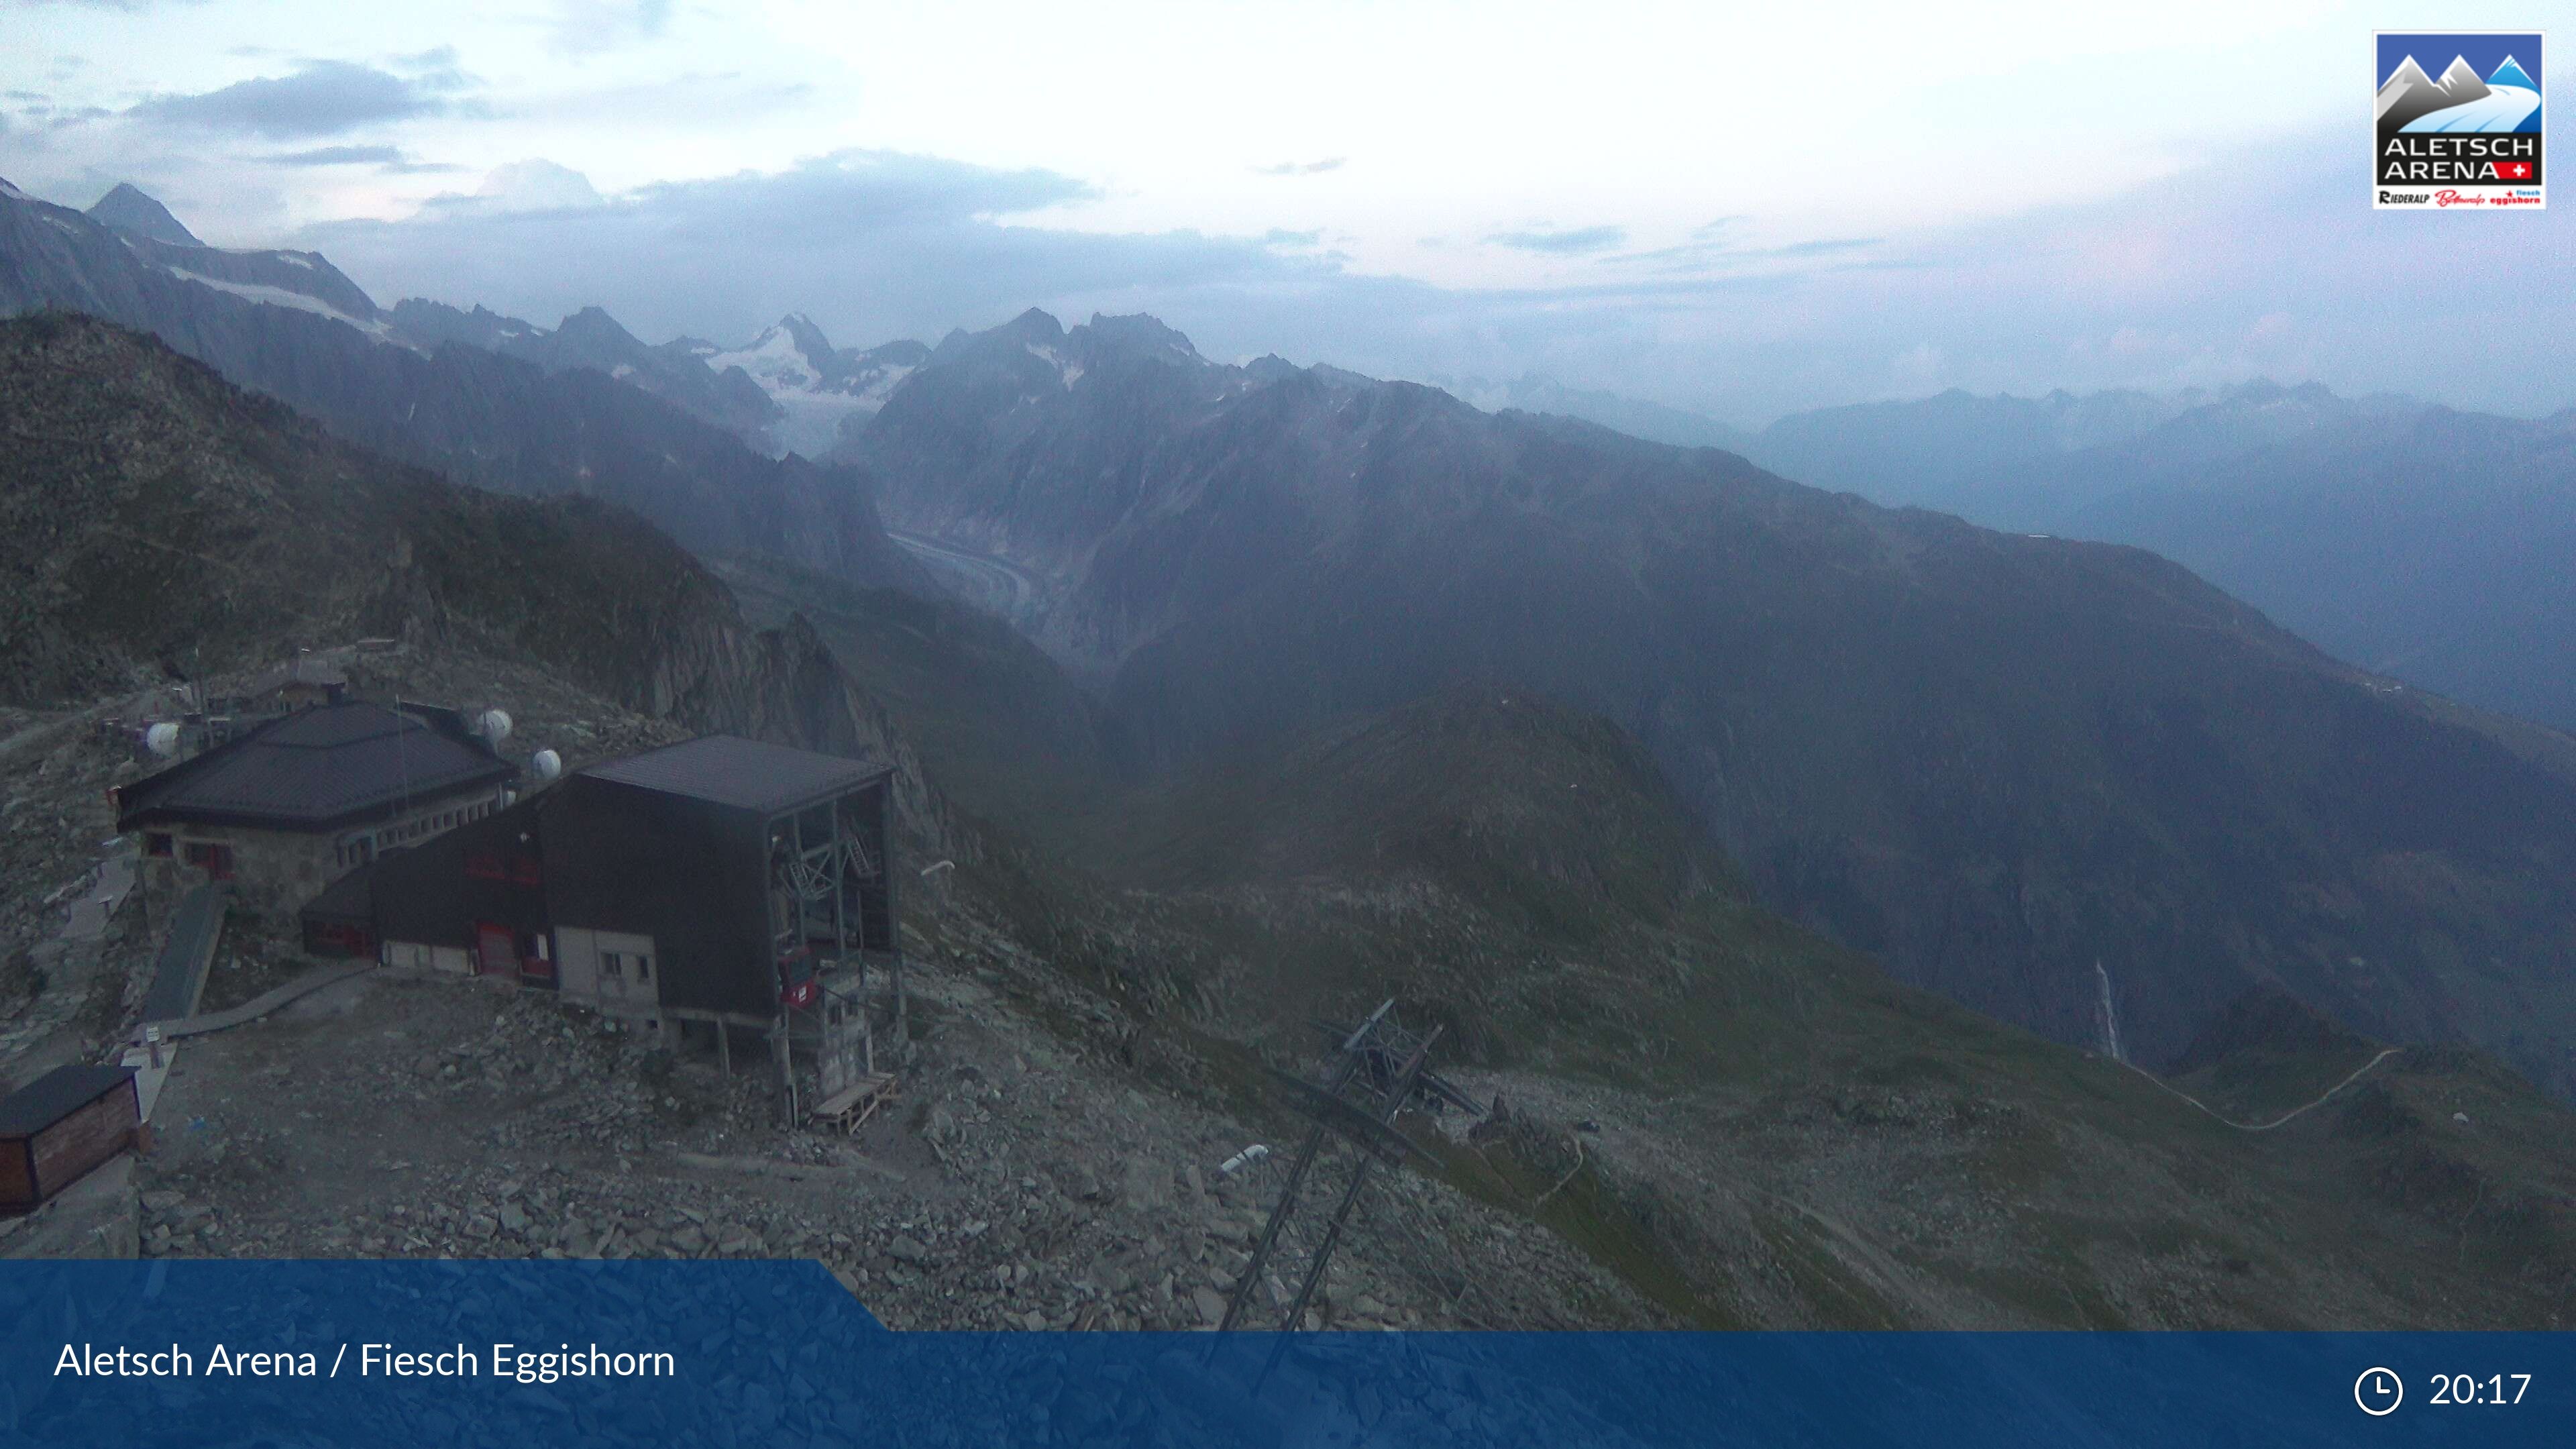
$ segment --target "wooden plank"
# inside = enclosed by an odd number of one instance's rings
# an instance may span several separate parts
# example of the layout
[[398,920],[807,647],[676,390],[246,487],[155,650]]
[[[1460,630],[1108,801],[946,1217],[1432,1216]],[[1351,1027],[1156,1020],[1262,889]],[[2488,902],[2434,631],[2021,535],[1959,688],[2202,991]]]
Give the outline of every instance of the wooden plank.
[[899,1083],[890,1074],[872,1074],[863,1080],[835,1094],[817,1107],[813,1118],[838,1128],[846,1134],[855,1134],[876,1110],[899,1093]]
[[0,1209],[14,1210],[32,1208],[37,1202],[28,1141],[23,1138],[0,1139]]
[[139,1119],[133,1080],[129,1077],[107,1093],[37,1134],[31,1142],[34,1185],[39,1196],[48,1199],[128,1147]]

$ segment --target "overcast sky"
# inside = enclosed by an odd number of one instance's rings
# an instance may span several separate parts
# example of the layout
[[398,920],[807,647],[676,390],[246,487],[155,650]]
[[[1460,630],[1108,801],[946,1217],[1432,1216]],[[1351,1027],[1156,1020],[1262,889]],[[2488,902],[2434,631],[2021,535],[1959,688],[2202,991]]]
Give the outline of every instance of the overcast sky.
[[[684,332],[736,344],[784,311],[805,311],[844,345],[990,325],[1020,311],[1153,311],[1226,360],[1271,352],[1401,377],[1543,374],[1750,424],[1805,406],[1933,392],[2215,384],[2261,374],[2527,414],[2576,405],[2576,193],[2545,215],[2371,213],[2367,190],[2375,12],[2344,4],[2169,1],[2149,7],[1852,5],[1712,6],[1277,3],[991,7],[603,0],[394,8],[301,0],[11,0],[0,12],[0,175],[43,198],[85,207],[116,180],[135,180],[213,244],[318,248],[376,295],[484,304],[545,323],[596,302],[653,342]],[[2576,3],[2410,4],[2404,21],[2426,29],[2551,29],[2576,45]],[[2569,72],[2551,53],[2544,91]]]

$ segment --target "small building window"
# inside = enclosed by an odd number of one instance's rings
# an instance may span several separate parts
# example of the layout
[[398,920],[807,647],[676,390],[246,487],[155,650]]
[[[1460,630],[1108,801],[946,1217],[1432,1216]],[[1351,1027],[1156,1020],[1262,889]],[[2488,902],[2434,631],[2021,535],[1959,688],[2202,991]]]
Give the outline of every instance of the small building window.
[[651,980],[651,972],[652,966],[650,957],[640,955],[635,958],[635,979],[639,984]]
[[623,957],[617,952],[602,952],[599,959],[599,973],[602,980],[623,980]]
[[184,860],[187,865],[205,869],[212,880],[231,880],[234,873],[233,853],[229,845],[203,842],[188,842],[185,847]]
[[158,857],[170,857],[173,853],[173,837],[167,832],[154,832],[146,836],[145,846],[147,855]]

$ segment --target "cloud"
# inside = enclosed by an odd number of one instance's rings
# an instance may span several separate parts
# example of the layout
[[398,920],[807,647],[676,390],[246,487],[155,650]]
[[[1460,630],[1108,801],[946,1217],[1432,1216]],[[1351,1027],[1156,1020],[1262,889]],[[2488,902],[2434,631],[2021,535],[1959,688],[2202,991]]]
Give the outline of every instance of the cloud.
[[1304,176],[1327,173],[1342,168],[1346,163],[1346,158],[1336,156],[1309,162],[1285,162],[1251,168],[1255,174],[1280,177]]
[[781,172],[664,183],[601,199],[580,174],[541,160],[499,168],[475,194],[442,196],[405,221],[343,221],[304,229],[295,244],[324,251],[365,285],[388,297],[416,294],[547,318],[600,302],[644,336],[744,337],[785,310],[807,310],[837,338],[879,340],[898,335],[939,336],[953,324],[1076,294],[1111,298],[1295,265],[1259,241],[1176,232],[1143,236],[1098,236],[1016,223],[1024,214],[1095,198],[1091,184],[1052,171],[999,169],[900,153],[852,151],[814,158]]
[[[1746,247],[1716,240],[1693,240],[1676,246],[1624,253],[1604,260],[1626,266],[1640,266],[1668,275],[1700,275],[1721,271],[1742,272],[1773,264],[1835,258],[1881,246],[1883,239],[1871,237],[1815,239],[1771,247]],[[1693,238],[1713,237],[1728,229],[1722,222],[1693,230]]]
[[396,147],[380,145],[339,145],[293,152],[273,154],[260,158],[274,165],[301,167],[361,164],[402,164],[406,159],[404,153]]
[[510,163],[488,172],[479,190],[471,196],[445,196],[432,201],[431,206],[456,211],[469,209],[493,215],[587,209],[603,205],[603,199],[584,174],[539,157]]
[[558,53],[578,58],[627,48],[659,38],[666,31],[673,7],[670,0],[557,0],[550,43]]
[[1625,228],[1612,224],[1566,230],[1525,230],[1492,234],[1485,238],[1488,244],[1545,255],[1576,256],[1602,252],[1624,244],[1627,234]]
[[465,84],[461,72],[406,78],[366,65],[342,61],[314,61],[285,76],[256,78],[199,94],[156,96],[135,105],[126,113],[143,119],[285,138],[332,135],[367,125],[444,113],[451,106],[444,94]]
[[391,145],[334,145],[287,152],[273,153],[254,158],[270,165],[297,168],[365,165],[374,167],[378,174],[391,176],[458,173],[468,169],[456,164],[415,160],[407,151]]
[[1273,228],[1263,235],[1261,241],[1270,246],[1303,248],[1318,245],[1323,234],[1321,230],[1294,231],[1282,228]]
[[[2427,227],[2423,218],[2372,213],[2336,160],[2349,146],[2339,129],[2230,154],[2119,196],[1970,225],[1744,247],[1741,218],[1707,222],[1683,249],[1598,254],[1580,286],[1469,289],[1344,269],[1287,226],[1236,236],[1076,231],[1098,190],[1079,177],[883,152],[839,152],[778,171],[663,184],[572,207],[517,208],[532,193],[452,198],[409,219],[307,227],[291,243],[323,251],[381,298],[422,295],[547,319],[599,302],[648,340],[686,333],[738,342],[786,310],[808,311],[838,341],[861,344],[999,322],[1034,304],[1066,317],[1149,310],[1185,332],[1210,356],[1282,355],[1392,377],[1553,375],[1571,387],[1609,391],[1746,424],[1793,410],[1957,386],[1980,392],[2202,385],[2262,374],[2350,391],[2407,390],[2459,405],[2543,413],[2568,404],[2563,336],[2576,333],[2576,292],[2527,286],[2533,259],[2565,245],[2570,221],[2544,214],[2510,225]],[[2492,313],[2497,296],[2516,297],[2514,327],[2460,328],[2456,317]],[[1584,234],[1533,221],[1528,231],[1549,240]],[[1455,234],[1425,264],[1473,245]]]
[[411,72],[448,73],[457,71],[460,57],[454,45],[444,45],[409,54],[392,57],[387,62],[392,68]]
[[1909,392],[1920,392],[1936,386],[1947,366],[1947,357],[1943,348],[1925,341],[1897,355],[1891,362],[1891,375],[1900,389]]

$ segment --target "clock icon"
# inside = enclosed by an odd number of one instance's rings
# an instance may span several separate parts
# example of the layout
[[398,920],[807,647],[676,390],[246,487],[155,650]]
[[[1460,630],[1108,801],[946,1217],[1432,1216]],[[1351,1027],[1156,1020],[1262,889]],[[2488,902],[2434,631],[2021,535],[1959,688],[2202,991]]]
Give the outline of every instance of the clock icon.
[[2384,1367],[2373,1367],[2363,1372],[2356,1381],[2354,1391],[2356,1403],[2364,1413],[2378,1418],[2393,1413],[2403,1401],[2403,1384],[2394,1371]]

